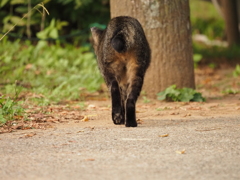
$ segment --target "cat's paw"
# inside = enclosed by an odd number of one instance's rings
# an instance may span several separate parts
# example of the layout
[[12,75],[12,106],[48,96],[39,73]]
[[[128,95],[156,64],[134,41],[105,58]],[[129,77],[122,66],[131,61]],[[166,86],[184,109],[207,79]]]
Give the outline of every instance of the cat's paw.
[[125,126],[128,127],[137,127],[137,123],[135,119],[134,121],[126,121],[126,122]]
[[113,113],[112,115],[112,119],[115,125],[116,124],[117,125],[124,124],[124,115],[123,117],[122,113]]

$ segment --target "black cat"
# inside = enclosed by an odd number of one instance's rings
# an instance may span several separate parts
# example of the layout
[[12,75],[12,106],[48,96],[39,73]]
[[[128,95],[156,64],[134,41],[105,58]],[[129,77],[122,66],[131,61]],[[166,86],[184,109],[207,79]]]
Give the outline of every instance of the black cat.
[[112,104],[112,119],[115,124],[125,124],[126,127],[137,127],[135,108],[135,105],[142,88],[145,73],[150,63],[151,55],[151,51],[141,24],[134,18],[126,16],[120,16],[112,19],[105,30],[101,30],[94,27],[91,29],[93,40],[93,45],[97,58],[99,68],[102,74],[111,94]]

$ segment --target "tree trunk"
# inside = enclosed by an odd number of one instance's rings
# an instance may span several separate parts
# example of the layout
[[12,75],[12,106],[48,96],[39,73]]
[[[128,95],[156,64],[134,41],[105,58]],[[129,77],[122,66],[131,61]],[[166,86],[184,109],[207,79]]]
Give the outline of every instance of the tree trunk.
[[220,0],[212,0],[212,2],[219,14],[222,18],[224,17],[221,7],[220,2],[221,4]]
[[222,6],[222,8],[224,16],[226,27],[227,39],[229,46],[231,46],[235,44],[240,44],[240,36],[238,26],[238,19],[237,8],[237,4],[236,0],[221,0]]
[[190,22],[189,0],[114,0],[110,0],[111,13],[111,17],[114,17],[122,15],[136,17],[142,25],[150,45],[152,52],[151,64],[146,74],[143,89],[149,97],[156,97],[157,93],[163,90],[171,85],[176,84],[178,88],[186,87],[195,88],[194,73],[194,69],[192,55],[191,27]]
[[147,0],[110,0],[111,13],[111,17],[119,16],[122,15],[136,17],[142,25],[150,45],[152,52],[152,60],[149,68],[146,74],[143,89],[149,97],[155,98],[157,93],[163,90],[171,85],[176,84],[178,88],[186,87],[195,88],[193,63],[192,54],[192,49],[191,30],[190,19],[189,0]]
[[238,28],[240,34],[240,0],[237,0],[237,12],[238,24]]

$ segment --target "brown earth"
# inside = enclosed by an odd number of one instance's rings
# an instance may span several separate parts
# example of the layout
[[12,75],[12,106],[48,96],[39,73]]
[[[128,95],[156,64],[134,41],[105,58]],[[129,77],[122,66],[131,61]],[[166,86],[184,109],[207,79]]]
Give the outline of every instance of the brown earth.
[[[182,121],[193,120],[193,119],[225,117],[240,115],[240,94],[238,94],[240,87],[240,77],[233,77],[232,73],[235,69],[226,65],[216,69],[214,69],[207,67],[199,68],[195,70],[195,75],[197,90],[206,98],[206,102],[201,103],[197,102],[170,102],[160,101],[141,96],[138,101],[137,106],[137,117],[139,125],[144,124],[148,124],[148,119],[164,119],[173,120],[177,119]],[[17,120],[10,122],[5,126],[0,128],[0,133],[9,132],[25,129],[43,129],[57,127],[73,126],[77,123],[81,126],[86,127],[109,126],[113,126],[111,118],[111,110],[109,98],[103,98],[98,95],[94,96],[86,97],[87,100],[82,102],[68,102],[67,104],[55,105],[45,107],[31,106],[27,106],[27,117],[32,121],[27,121]]]

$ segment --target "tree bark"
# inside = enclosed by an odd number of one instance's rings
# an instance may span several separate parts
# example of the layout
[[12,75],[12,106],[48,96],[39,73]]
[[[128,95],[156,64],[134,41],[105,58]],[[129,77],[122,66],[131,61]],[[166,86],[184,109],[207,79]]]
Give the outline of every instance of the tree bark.
[[120,15],[136,17],[142,25],[150,45],[152,52],[152,60],[149,68],[146,74],[143,89],[149,97],[155,98],[157,93],[163,90],[171,85],[176,84],[178,88],[186,87],[195,88],[194,73],[194,68],[192,56],[192,49],[191,30],[190,19],[189,0],[114,0],[110,0],[111,13],[111,17],[122,16]]
[[235,44],[240,44],[240,35],[238,25],[238,19],[237,8],[237,4],[236,0],[221,0],[223,13],[225,21],[226,27],[227,39],[229,46],[231,46]]
[[220,0],[212,0],[212,2],[219,14],[222,18],[224,17],[221,7],[220,2],[221,4]]

